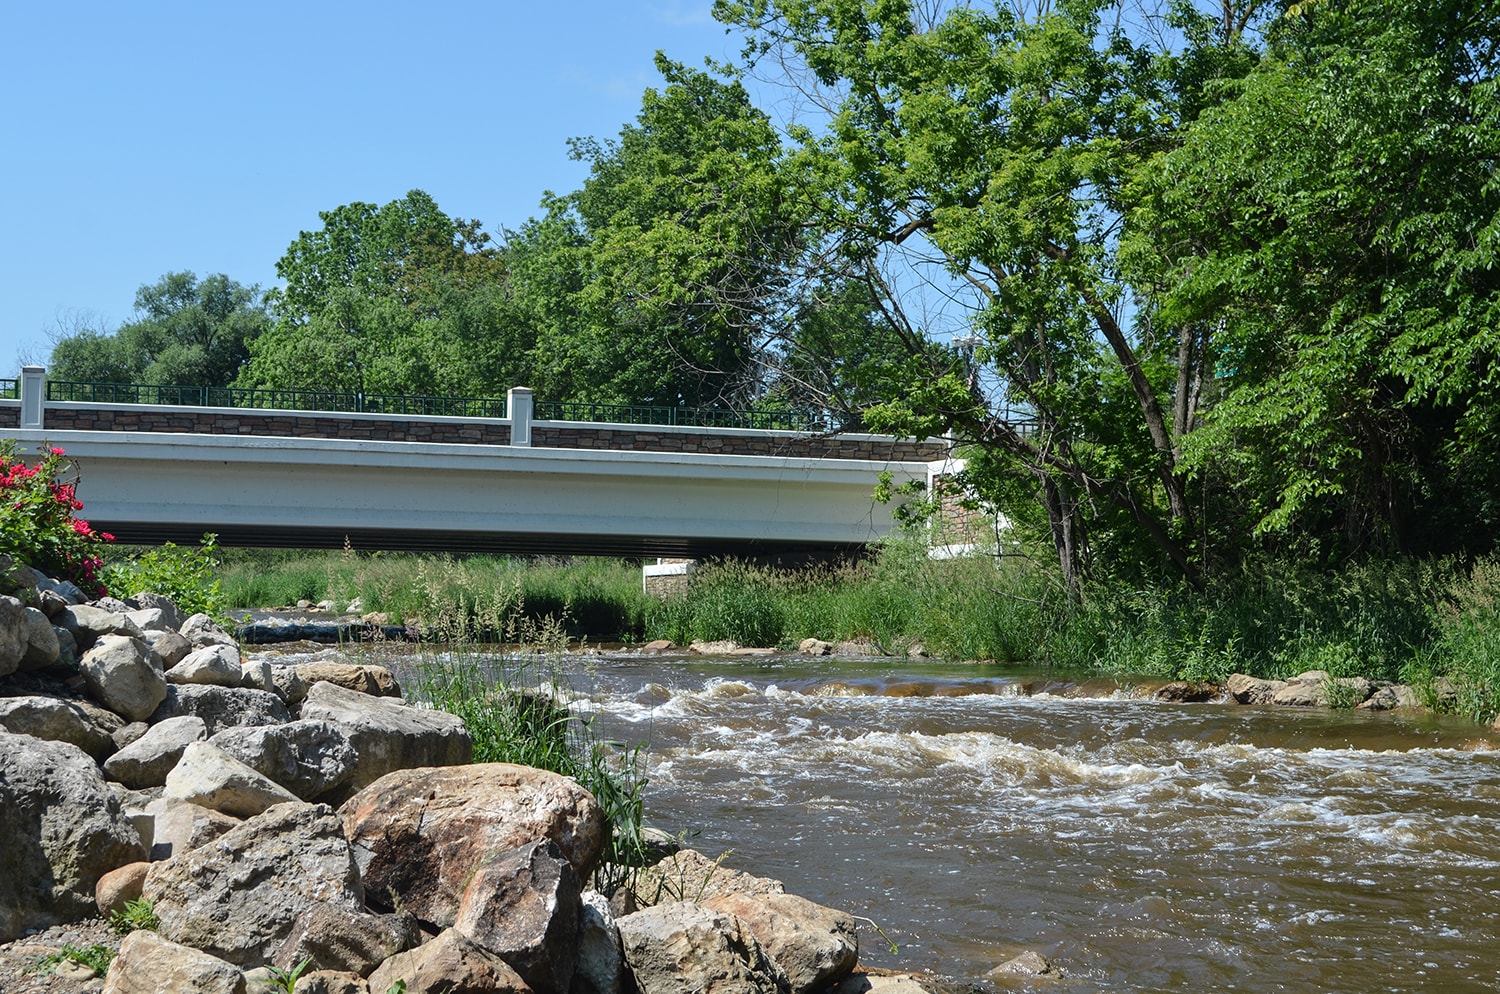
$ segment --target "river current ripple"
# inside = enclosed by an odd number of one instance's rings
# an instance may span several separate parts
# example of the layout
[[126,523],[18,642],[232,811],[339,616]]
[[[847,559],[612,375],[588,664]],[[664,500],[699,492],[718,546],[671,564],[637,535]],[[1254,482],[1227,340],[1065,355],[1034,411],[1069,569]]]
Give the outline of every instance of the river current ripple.
[[[1493,991],[1500,987],[1500,758],[1493,733],[1467,722],[1435,718],[1158,702],[1133,696],[1130,688],[1069,682],[1007,669],[845,660],[665,658],[603,653],[585,660],[598,730],[608,738],[647,745],[647,819],[738,869],[783,880],[791,891],[871,920],[900,948],[893,954],[869,924],[860,924],[865,965],[927,971],[998,990],[1097,991]],[[1041,952],[1066,971],[1062,979],[984,981],[989,968],[1026,949]]]

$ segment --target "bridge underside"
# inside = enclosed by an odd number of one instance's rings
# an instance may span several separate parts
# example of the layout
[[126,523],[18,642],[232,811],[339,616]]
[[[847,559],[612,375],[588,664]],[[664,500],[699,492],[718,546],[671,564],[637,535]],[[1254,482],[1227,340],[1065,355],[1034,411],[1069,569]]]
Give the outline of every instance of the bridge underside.
[[801,542],[770,539],[731,539],[712,537],[604,534],[562,534],[356,528],[352,529],[200,523],[189,525],[147,522],[116,522],[92,520],[94,528],[112,533],[121,544],[157,545],[170,541],[179,545],[196,545],[207,531],[215,534],[219,546],[250,548],[342,549],[472,554],[590,556],[629,558],[726,558],[787,563],[820,562],[856,557],[865,551],[866,543]]

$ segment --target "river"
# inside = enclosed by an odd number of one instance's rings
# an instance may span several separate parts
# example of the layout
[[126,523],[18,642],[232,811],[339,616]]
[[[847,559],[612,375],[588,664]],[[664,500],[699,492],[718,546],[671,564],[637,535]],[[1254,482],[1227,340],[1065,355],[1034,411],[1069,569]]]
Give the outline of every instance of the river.
[[[647,821],[689,835],[688,844],[745,871],[782,880],[791,891],[871,920],[899,947],[893,953],[869,923],[861,923],[862,962],[869,965],[924,971],[1001,990],[1092,991],[1494,991],[1500,984],[1500,757],[1494,734],[1472,723],[1430,717],[1168,703],[1135,697],[1131,688],[970,665],[796,658],[672,658],[607,653],[582,659],[602,735],[647,746]],[[1002,983],[981,979],[991,967],[1025,950],[1040,951],[1064,971],[1064,976]]]

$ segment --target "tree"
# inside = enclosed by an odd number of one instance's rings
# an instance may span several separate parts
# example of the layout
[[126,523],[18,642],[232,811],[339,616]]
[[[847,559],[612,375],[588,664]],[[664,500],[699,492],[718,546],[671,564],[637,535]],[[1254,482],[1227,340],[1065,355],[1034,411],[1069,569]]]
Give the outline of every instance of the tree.
[[[645,91],[640,116],[613,141],[576,140],[572,154],[590,165],[590,176],[579,191],[549,200],[547,216],[524,228],[508,247],[517,263],[517,295],[533,302],[531,314],[539,319],[538,365],[550,394],[586,400],[671,405],[744,404],[758,392],[754,347],[773,333],[783,311],[789,261],[802,250],[801,218],[776,166],[783,150],[776,131],[739,83],[657,57],[666,87]],[[536,286],[567,295],[567,304],[549,315]]]
[[1484,551],[1494,546],[1499,525],[1500,446],[1491,387],[1500,371],[1500,272],[1495,265],[1500,233],[1500,114],[1496,78],[1500,10],[1454,1],[1412,6],[1381,0],[1327,0],[1296,5],[1276,24],[1268,57],[1212,107],[1144,179],[1136,233],[1149,244],[1140,278],[1153,284],[1153,322],[1213,331],[1215,403],[1187,443],[1183,465],[1221,487],[1221,518],[1238,525],[1241,544],[1252,534],[1303,551],[1343,557],[1373,551]]
[[478,221],[448,218],[428,194],[415,190],[381,207],[359,201],[320,214],[322,229],[300,233],[276,266],[285,285],[269,296],[276,327],[258,342],[238,384],[252,387],[321,388],[364,393],[412,393],[491,394],[524,381],[526,342],[517,342],[518,331],[507,307],[505,259]]
[[49,364],[52,377],[64,380],[203,386],[223,386],[232,381],[249,355],[249,347],[270,324],[257,287],[246,287],[219,273],[199,281],[192,272],[167,273],[155,283],[141,286],[135,298],[136,318],[110,333],[86,328],[76,329],[55,339]]
[[[1192,340],[1134,323],[1118,250],[1131,205],[1127,193],[1137,172],[1166,149],[1200,101],[1206,67],[1242,67],[1244,59],[1178,59],[1138,43],[1118,27],[1121,9],[1099,1],[1040,5],[1030,13],[1004,6],[939,8],[906,0],[719,0],[716,15],[749,30],[748,59],[780,70],[828,116],[822,131],[802,130],[798,162],[808,185],[819,188],[817,220],[827,259],[839,259],[843,272],[860,276],[903,349],[905,382],[900,394],[865,411],[869,423],[907,435],[953,432],[984,450],[990,474],[1024,474],[1034,481],[1066,585],[1076,593],[1101,539],[1131,558],[1156,561],[1197,582],[1190,478],[1181,465],[1183,436],[1195,419],[1194,392],[1178,385],[1202,379],[1207,353]],[[911,284],[927,281],[929,310],[913,312]],[[1236,31],[1248,14],[1229,11],[1225,30]],[[1003,488],[1008,482],[971,475],[974,485]]]

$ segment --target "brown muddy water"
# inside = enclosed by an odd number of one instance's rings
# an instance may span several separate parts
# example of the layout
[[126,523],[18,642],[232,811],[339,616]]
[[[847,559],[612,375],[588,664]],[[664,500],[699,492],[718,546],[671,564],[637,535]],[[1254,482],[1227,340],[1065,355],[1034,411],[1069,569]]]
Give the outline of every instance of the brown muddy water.
[[[1130,687],[1061,681],[1005,669],[845,660],[663,658],[605,654],[585,660],[599,731],[608,738],[647,744],[647,819],[713,856],[727,849],[729,866],[784,880],[789,890],[874,921],[900,949],[892,953],[868,923],[859,927],[865,965],[932,972],[994,990],[1097,991],[1492,991],[1500,987],[1500,756],[1494,735],[1470,723],[1445,719],[1159,702],[1134,697]],[[1064,977],[1002,982],[982,979],[988,969],[1025,949],[1041,952],[1063,969]]]

